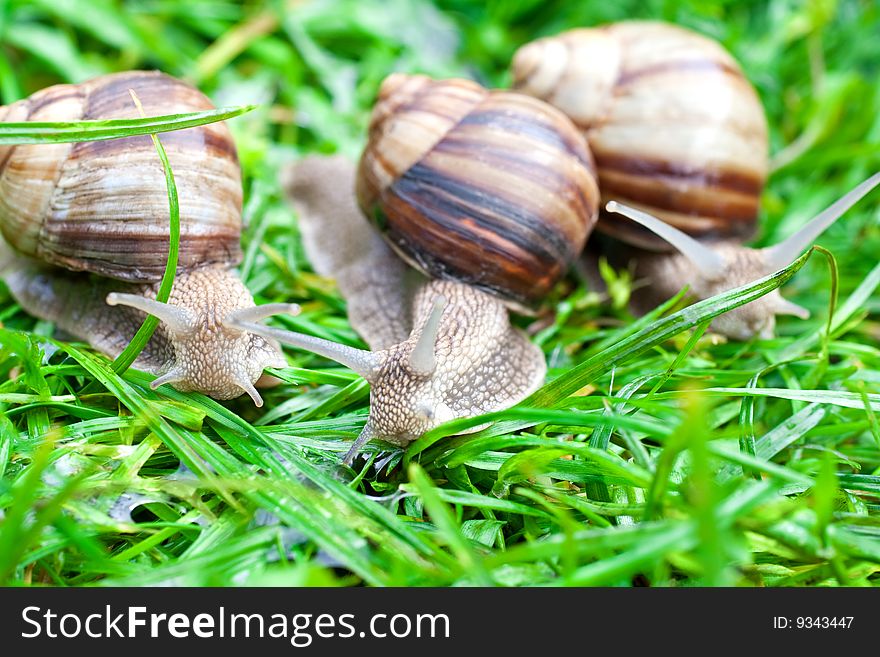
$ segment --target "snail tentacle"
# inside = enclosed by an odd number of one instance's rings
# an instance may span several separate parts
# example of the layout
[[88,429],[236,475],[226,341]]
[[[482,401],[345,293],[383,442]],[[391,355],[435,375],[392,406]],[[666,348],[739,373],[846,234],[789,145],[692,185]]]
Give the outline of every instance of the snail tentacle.
[[768,266],[768,273],[787,266],[818,238],[822,233],[832,225],[847,211],[880,183],[880,171],[857,186],[832,204],[799,230],[779,244],[762,249]]
[[255,322],[277,315],[298,315],[301,309],[298,304],[290,303],[270,303],[248,308],[238,309],[228,314],[222,323],[230,328],[234,328],[233,324],[236,322]]
[[368,419],[363,429],[343,458],[342,463],[349,466],[353,463],[354,459],[366,443],[368,442],[377,436],[371,421]]
[[106,303],[111,306],[123,305],[137,309],[154,316],[164,323],[169,330],[178,334],[192,333],[195,329],[195,319],[191,313],[185,309],[176,306],[139,295],[124,293],[112,292],[106,296]]
[[236,382],[251,398],[255,406],[259,408],[263,406],[263,400],[261,396],[249,379],[245,376],[239,376],[236,380]]
[[723,258],[687,234],[647,213],[614,201],[609,201],[605,207],[608,212],[620,214],[640,224],[668,242],[690,260],[707,280],[712,280],[720,277],[726,272],[726,264]]
[[233,328],[258,335],[268,340],[273,340],[308,351],[335,361],[351,369],[362,376],[368,381],[374,380],[377,372],[384,360],[381,352],[372,352],[359,349],[313,336],[248,322],[227,320],[227,324]]
[[167,383],[173,383],[182,381],[185,377],[185,373],[177,369],[173,369],[154,379],[150,384],[150,388],[154,390]]

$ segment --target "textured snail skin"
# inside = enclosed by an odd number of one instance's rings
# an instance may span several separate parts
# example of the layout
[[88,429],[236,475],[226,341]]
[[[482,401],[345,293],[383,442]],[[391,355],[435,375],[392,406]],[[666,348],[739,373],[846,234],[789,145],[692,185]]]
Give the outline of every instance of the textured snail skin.
[[[243,393],[242,381],[256,382],[265,367],[283,367],[287,365],[276,344],[256,335],[227,328],[219,321],[234,311],[255,306],[251,295],[232,271],[221,267],[210,266],[177,275],[169,302],[192,314],[195,331],[178,334],[162,322],[133,365],[152,374],[167,374],[172,368],[180,372],[180,379],[174,382],[174,388],[183,391],[197,390],[218,399],[232,399]],[[132,293],[154,299],[159,284],[123,284],[103,278],[78,274],[59,275],[57,270],[13,253],[0,241],[0,274],[14,297],[29,314],[57,323],[57,327],[83,340],[112,358],[120,355],[147,316],[141,310],[123,306],[113,307],[104,302],[110,292]]]
[[[178,269],[168,304],[156,304],[155,296],[167,263],[169,240],[168,201],[164,170],[149,136],[77,144],[0,146],[0,230],[9,247],[0,239],[0,274],[21,306],[35,316],[55,322],[57,326],[114,358],[124,349],[146,316],[144,309],[162,321],[134,366],[160,376],[150,385],[169,383],[180,391],[199,391],[219,399],[231,399],[247,392],[258,406],[263,403],[255,388],[264,367],[287,364],[277,343],[230,326],[236,319],[268,316],[268,307],[260,311],[232,268],[241,258],[241,176],[234,143],[227,127],[219,123],[161,135],[178,187],[181,222]],[[0,121],[64,121],[140,117],[128,89],[136,91],[147,115],[155,116],[214,109],[209,100],[195,88],[162,73],[133,71],[104,76],[76,85],[56,85],[0,109]]]
[[[515,54],[513,65],[514,88],[544,100],[564,111],[585,134],[596,161],[603,204],[613,199],[649,212],[689,234],[712,239],[746,239],[753,234],[768,166],[767,126],[760,100],[735,60],[716,42],[683,28],[658,22],[627,21],[596,28],[573,30],[527,44]],[[630,243],[657,250],[668,250],[668,245],[634,223],[602,213],[598,228]]]
[[520,311],[538,305],[580,252],[597,216],[598,193],[592,159],[584,140],[570,120],[553,107],[523,94],[486,90],[475,83],[459,79],[436,81],[426,77],[394,74],[383,82],[370,124],[369,139],[360,162],[356,190],[361,209],[377,224],[394,250],[411,265],[433,277],[459,281],[495,294]]
[[[410,339],[385,351],[383,364],[370,386],[370,421],[376,434],[402,446],[443,422],[506,408],[522,400],[542,384],[546,370],[543,353],[521,333],[511,328],[504,304],[494,297],[463,284],[450,281],[430,281],[420,288],[413,301],[414,328]],[[447,300],[434,349],[436,368],[430,376],[418,375],[409,365],[410,357],[437,296],[442,296]]]
[[[355,167],[343,157],[308,157],[285,173],[285,187],[298,212],[299,224],[309,259],[321,274],[334,277],[347,302],[352,326],[366,339],[378,364],[368,379],[371,385],[370,417],[363,436],[378,437],[403,446],[430,429],[446,421],[510,407],[542,384],[546,370],[543,354],[521,332],[511,327],[505,306],[499,299],[467,285],[446,280],[428,280],[406,267],[364,219],[352,196],[344,191],[355,186]],[[438,300],[444,300],[433,346],[433,371],[426,373],[413,368],[413,353],[430,318],[438,306]]]

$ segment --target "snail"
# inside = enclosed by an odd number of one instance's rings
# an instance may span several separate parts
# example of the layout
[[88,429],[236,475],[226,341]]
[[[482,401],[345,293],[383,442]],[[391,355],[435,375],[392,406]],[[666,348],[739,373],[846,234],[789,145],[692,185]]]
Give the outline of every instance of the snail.
[[[600,217],[597,230],[634,247],[637,275],[650,283],[648,305],[673,295],[687,285],[696,298],[707,298],[784,268],[837,218],[876,184],[876,178],[865,182],[782,243],[763,249],[751,249],[742,244],[753,235],[768,167],[767,125],[759,98],[734,58],[714,41],[686,29],[658,22],[627,21],[590,29],[577,29],[526,44],[514,56],[512,70],[515,89],[549,102],[566,113],[583,132],[595,157],[604,211]],[[810,313],[774,292],[714,319],[713,330],[737,339],[773,336],[778,313],[806,318]],[[656,253],[673,247],[675,253]]]
[[[233,327],[234,320],[253,320],[294,309],[288,304],[256,305],[233,268],[242,258],[240,247],[242,189],[238,159],[233,140],[225,124],[217,123],[162,135],[178,189],[181,223],[178,269],[168,304],[154,299],[166,265],[169,241],[168,200],[163,167],[148,136],[69,144],[0,146],[0,233],[0,271],[13,296],[27,312],[47,320],[114,358],[125,348],[148,312],[162,321],[134,366],[159,376],[150,384],[153,389],[167,382],[182,391],[200,391],[218,399],[230,399],[247,392],[258,407],[263,403],[254,385],[266,367],[287,365],[277,343]],[[0,121],[65,121],[139,117],[129,91],[134,90],[149,115],[164,115],[213,109],[209,100],[200,91],[163,73],[134,71],[107,75],[79,84],[55,85],[0,109]]]
[[593,174],[593,164],[584,140],[563,113],[533,98],[510,92],[489,91],[472,82],[395,74],[384,80],[371,118],[369,138],[357,169],[343,158],[306,158],[293,167],[284,184],[296,207],[306,253],[318,273],[334,277],[348,304],[349,321],[371,347],[371,352],[249,322],[238,323],[239,328],[331,358],[361,374],[371,384],[370,413],[366,426],[343,461],[349,463],[363,444],[375,436],[402,447],[442,422],[502,409],[519,402],[541,385],[547,368],[542,351],[509,322],[508,307],[523,311],[536,305],[579,253],[598,215],[598,190]]

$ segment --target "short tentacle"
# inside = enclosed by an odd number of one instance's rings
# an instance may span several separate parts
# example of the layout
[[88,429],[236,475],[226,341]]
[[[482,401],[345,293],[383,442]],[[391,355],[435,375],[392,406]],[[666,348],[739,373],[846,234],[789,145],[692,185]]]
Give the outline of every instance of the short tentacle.
[[154,390],[167,383],[173,383],[181,381],[185,378],[184,374],[177,370],[173,369],[154,379],[150,384],[150,388]]
[[255,406],[259,408],[263,406],[263,400],[261,396],[254,386],[247,377],[241,376],[235,381],[251,398],[254,402]]
[[447,300],[445,296],[439,295],[434,301],[429,315],[422,329],[421,334],[412,351],[409,358],[410,367],[415,373],[425,376],[432,374],[437,366],[434,354],[434,350],[439,332],[440,322]]
[[354,459],[366,443],[378,436],[377,435],[370,420],[368,420],[363,429],[348,451],[343,458],[342,463],[349,466],[352,464]]

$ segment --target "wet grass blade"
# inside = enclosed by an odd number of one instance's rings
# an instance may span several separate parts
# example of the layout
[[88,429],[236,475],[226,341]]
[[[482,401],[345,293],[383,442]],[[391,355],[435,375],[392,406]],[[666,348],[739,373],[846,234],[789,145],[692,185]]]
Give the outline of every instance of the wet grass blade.
[[236,117],[255,109],[255,104],[236,107],[212,110],[202,112],[127,119],[90,120],[73,122],[0,122],[0,145],[49,144],[107,140],[142,135],[150,135],[200,126]]

